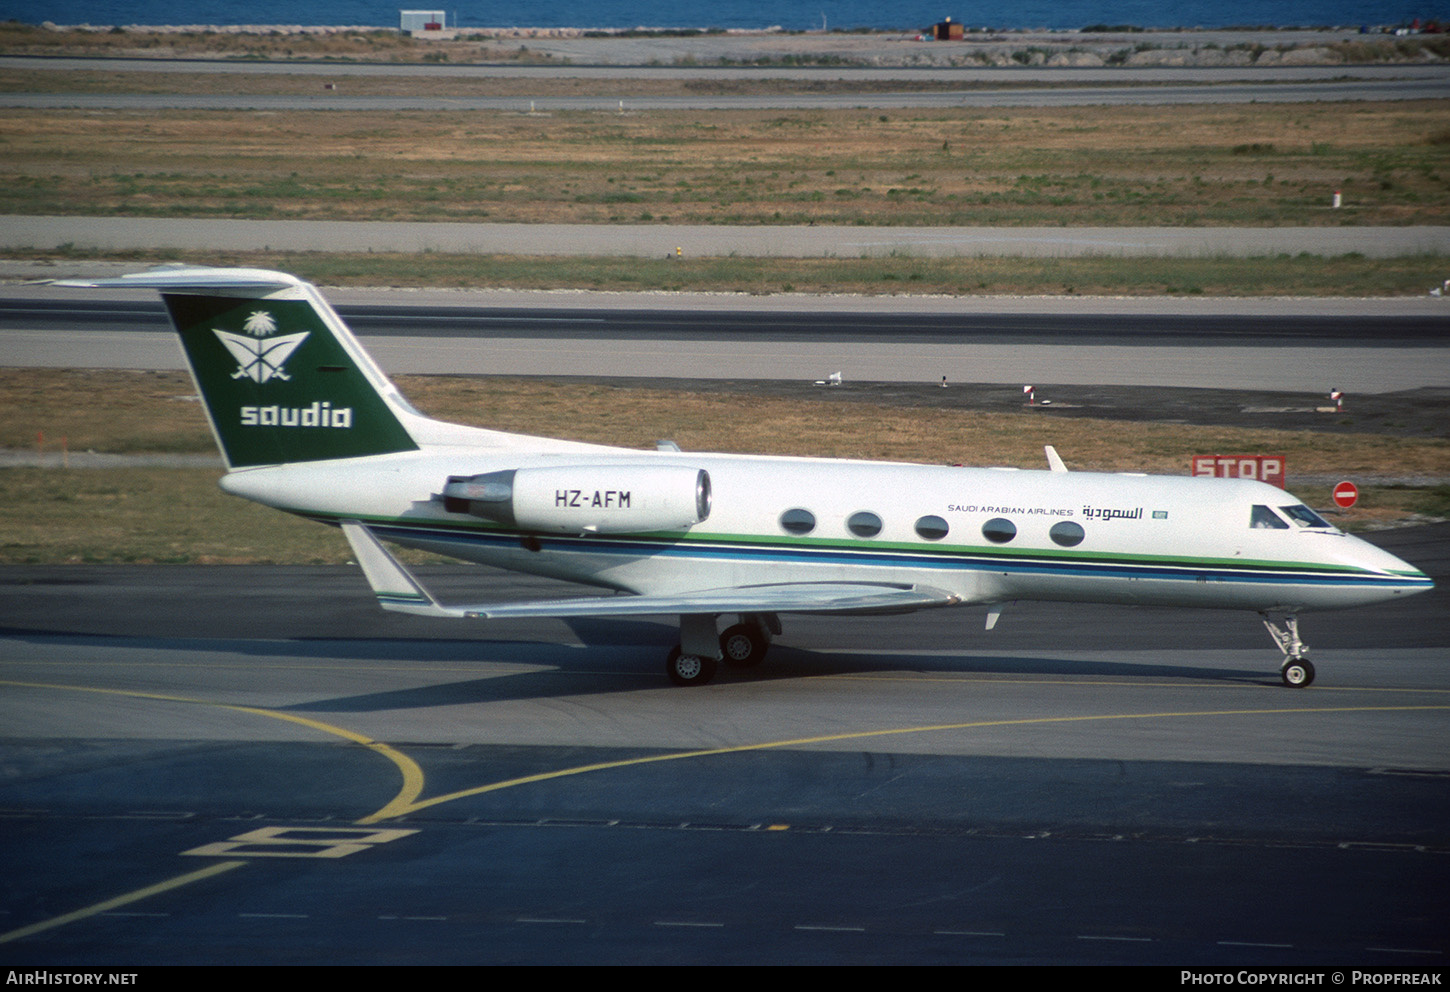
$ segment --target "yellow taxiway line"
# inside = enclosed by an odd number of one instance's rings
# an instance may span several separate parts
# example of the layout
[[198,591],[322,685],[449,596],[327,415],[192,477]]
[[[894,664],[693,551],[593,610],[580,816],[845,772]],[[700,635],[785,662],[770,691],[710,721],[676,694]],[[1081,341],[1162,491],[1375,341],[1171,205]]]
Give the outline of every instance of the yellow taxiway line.
[[[1354,706],[1198,710],[989,720],[848,732],[724,747],[692,750],[589,764],[505,780],[421,800],[425,777],[418,763],[391,746],[351,730],[311,718],[269,709],[181,696],[85,686],[0,680],[0,685],[64,691],[77,691],[208,706],[290,722],[363,745],[391,762],[401,772],[403,783],[394,798],[377,811],[354,822],[366,826],[457,800],[525,785],[585,774],[656,763],[864,739],[959,730],[1091,722],[1301,714],[1427,711],[1450,709],[1450,705]],[[0,943],[6,943],[83,919],[234,869],[248,862],[231,859],[166,880],[63,915],[0,934]]]

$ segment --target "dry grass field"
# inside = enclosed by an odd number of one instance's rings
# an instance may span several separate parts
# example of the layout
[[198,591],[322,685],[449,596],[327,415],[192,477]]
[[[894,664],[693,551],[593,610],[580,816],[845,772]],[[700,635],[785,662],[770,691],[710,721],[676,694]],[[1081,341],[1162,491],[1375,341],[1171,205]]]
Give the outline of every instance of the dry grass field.
[[[628,112],[372,112],[0,111],[0,214],[583,223],[1068,226],[1309,226],[1450,224],[1450,103],[1434,102],[980,110]],[[1210,450],[1285,452],[1298,474],[1450,475],[1450,445],[1442,438],[1196,427],[1057,417],[1040,411],[977,412],[530,380],[403,376],[398,383],[420,408],[442,418],[516,431],[646,448],[666,436],[688,449],[1042,467],[1042,444],[1054,443],[1074,469],[1184,472],[1189,454]],[[1443,259],[816,259],[554,260],[472,256],[239,255],[221,250],[187,261],[279,267],[327,284],[363,284],[963,293],[1421,293],[1444,278]],[[221,495],[215,469],[136,468],[109,470],[0,468],[0,561],[345,561],[347,547],[329,530]],[[189,380],[176,373],[0,370],[0,448],[56,447],[124,453],[209,453],[213,447]],[[328,82],[350,93],[525,96],[539,84],[410,76],[365,80],[340,65],[335,76],[197,77],[93,71],[68,74],[58,88],[70,92],[317,92]],[[419,59],[419,47],[385,32],[322,39],[203,38],[226,56]],[[1423,513],[1450,515],[1446,492],[1369,486],[1349,525],[1365,526]],[[173,54],[192,41],[111,33],[86,38],[92,52]],[[0,91],[55,91],[57,75],[0,71]],[[622,82],[619,97],[689,88],[694,83]],[[50,45],[49,37],[0,32],[0,49]],[[1329,493],[1307,486],[1297,494],[1322,507]],[[553,93],[576,92],[584,83],[549,82]],[[129,253],[139,260],[168,260],[167,253]]]
[[[704,390],[650,389],[544,380],[404,375],[397,384],[420,409],[440,418],[506,430],[647,449],[664,436],[691,450],[860,458],[946,464],[1044,466],[1043,444],[1054,443],[1073,469],[1185,473],[1190,455],[1207,451],[1271,451],[1285,454],[1298,474],[1450,475],[1450,440],[1361,433],[1205,427],[1057,417],[1046,411],[996,413],[782,398]],[[140,467],[107,470],[0,467],[0,562],[131,561],[246,562],[338,562],[349,558],[345,544],[330,530],[225,496],[215,487],[220,469]],[[111,453],[212,452],[213,443],[188,378],[180,373],[0,369],[0,448],[34,449],[40,432],[47,450],[98,451]],[[1450,514],[1445,487],[1417,489],[1369,485],[1360,506],[1340,523],[1355,528],[1382,525],[1417,514]],[[1329,506],[1328,488],[1296,485],[1296,494],[1318,506]]]
[[[336,71],[327,75],[0,70],[0,91],[321,94],[327,84],[345,93],[517,96],[517,110],[456,112],[0,111],[0,214],[610,224],[1093,226],[1333,226],[1445,224],[1450,216],[1450,127],[1446,102],[868,111],[526,112],[529,95],[609,91],[611,97],[687,92],[931,88],[941,84],[828,80],[586,79],[357,75],[348,62],[419,58],[438,49],[383,31],[321,36],[50,32],[0,25],[0,51],[335,59]],[[1081,259],[683,259],[546,259],[471,256],[241,255],[220,249],[185,261],[272,266],[333,285],[357,284],[734,290],[747,292],[1407,295],[1422,293],[1445,278],[1443,258]],[[172,261],[176,254],[139,252],[109,257]],[[449,57],[486,58],[461,39]],[[68,252],[16,250],[13,257],[67,257]]]
[[[949,464],[1043,466],[1042,445],[1056,444],[1075,469],[1183,474],[1190,455],[1205,450],[1270,450],[1288,455],[1298,474],[1350,471],[1373,475],[1450,475],[1450,439],[1355,432],[1353,427],[1300,431],[1056,417],[1049,411],[944,409],[933,406],[929,395],[917,406],[833,402],[829,394],[798,399],[719,389],[648,388],[533,378],[404,375],[395,378],[400,389],[418,409],[441,419],[514,432],[649,449],[657,438],[669,437],[688,450],[873,459]],[[212,453],[215,445],[186,373],[98,370],[0,369],[0,449],[32,450],[40,432],[53,452],[64,437],[70,450],[115,453]]]
[[[11,20],[0,25],[0,52],[10,55],[130,57],[168,58],[185,57],[290,59],[294,58],[375,61],[422,61],[438,47],[391,30],[368,30],[290,35],[275,31],[236,33],[216,31],[153,32],[118,29],[103,31],[55,30]],[[478,59],[500,54],[486,46],[471,44],[456,46],[461,55],[465,50]]]
[[[0,115],[0,213],[212,217],[584,223],[1209,226],[1444,224],[1450,221],[1450,132],[1444,101],[1400,103],[909,111],[751,111],[606,113],[244,112],[7,111]],[[1329,209],[1335,190],[1343,194],[1344,209]]]

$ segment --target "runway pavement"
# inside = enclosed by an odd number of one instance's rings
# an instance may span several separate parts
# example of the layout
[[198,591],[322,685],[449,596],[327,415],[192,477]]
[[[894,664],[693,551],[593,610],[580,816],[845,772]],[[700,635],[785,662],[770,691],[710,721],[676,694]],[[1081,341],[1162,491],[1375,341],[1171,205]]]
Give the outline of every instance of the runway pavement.
[[[980,85],[1010,82],[1038,85],[1152,85],[1191,82],[1199,84],[1416,80],[1450,80],[1450,66],[1436,62],[1241,65],[1066,66],[927,64],[919,60],[893,61],[890,54],[961,56],[962,48],[916,44],[883,37],[854,64],[810,65],[760,62],[759,56],[817,47],[822,39],[799,35],[767,40],[751,53],[721,51],[719,45],[750,44],[750,38],[736,35],[728,37],[621,39],[532,39],[534,51],[553,50],[563,62],[451,62],[273,61],[220,58],[148,58],[0,55],[0,69],[37,74],[54,73],[60,87],[66,85],[62,75],[96,69],[114,73],[168,74],[183,77],[202,75],[455,79],[584,79],[598,82],[623,79],[678,80],[784,80],[797,82],[850,81],[873,83],[893,80]],[[1193,32],[1200,44],[1268,46],[1285,41],[1282,34],[1270,30],[1251,37],[1239,32]],[[1184,41],[1179,32],[1149,37],[1136,32],[1123,43],[1174,46]],[[1294,42],[1332,44],[1345,40],[1337,31],[1316,38],[1304,31],[1294,31]],[[1062,32],[1035,37],[1016,35],[1023,46],[1066,43]],[[842,36],[838,40],[850,43],[861,40]]]
[[568,256],[572,255],[673,257],[677,250],[687,257],[883,257],[902,254],[925,257],[1076,257],[1091,256],[1254,257],[1306,253],[1328,257],[1357,253],[1371,258],[1450,253],[1450,227],[1111,228],[877,227],[628,224],[598,225],[356,221],[268,221],[264,220],[0,215],[0,247],[113,251],[137,248],[185,251],[213,251],[220,245],[232,250],[426,252]]
[[[746,296],[693,297],[598,294],[472,294],[441,292],[327,291],[384,369],[393,374],[420,373],[634,377],[692,380],[763,380],[811,383],[839,371],[847,382],[968,383],[1156,386],[1326,395],[1330,389],[1359,394],[1450,388],[1450,363],[1445,362],[1447,300],[1387,300],[1237,301],[912,299],[794,298],[786,302]],[[149,298],[46,287],[13,287],[0,302],[0,367],[181,368],[181,355],[158,304]]]
[[[136,110],[189,109],[287,111],[499,111],[516,114],[567,111],[647,112],[656,110],[805,109],[1203,104],[1442,99],[1446,94],[1450,67],[1438,63],[1396,64],[1038,67],[931,66],[920,64],[821,66],[738,65],[732,66],[669,65],[671,39],[649,39],[642,44],[655,52],[634,65],[604,64],[579,53],[559,52],[570,64],[418,64],[259,62],[198,59],[110,59],[2,57],[0,68],[24,74],[43,85],[49,73],[55,91],[0,92],[0,106],[37,109],[75,108]],[[293,93],[189,93],[185,81],[200,74],[292,76],[312,84]],[[172,74],[178,79],[173,93],[76,92],[61,74],[98,70],[117,74],[114,90],[123,90],[127,73]],[[442,95],[429,91],[429,78],[533,80],[541,83],[540,93],[525,95]],[[621,80],[680,81],[723,83],[715,89],[696,85],[687,93],[655,94],[610,88]],[[406,94],[362,94],[350,92],[358,82],[389,76],[413,76],[419,82]],[[582,80],[590,84],[588,93],[561,95],[544,87],[557,80]],[[728,89],[748,80],[786,83],[777,89],[742,95]],[[944,50],[939,46],[907,45],[913,55]],[[900,39],[884,42],[899,58],[903,49]],[[778,51],[763,58],[797,58],[796,53]],[[1124,40],[1124,48],[1143,43],[1142,37]],[[602,39],[585,39],[583,45],[597,49]],[[330,81],[327,90],[317,87],[319,75]],[[893,80],[902,82],[900,92],[886,89]],[[895,61],[868,54],[861,61]],[[811,41],[797,34],[787,45]]]
[[[1386,545],[1442,581],[1435,592],[1390,605],[1305,619],[1321,677],[1308,691],[1279,687],[1276,654],[1251,614],[1019,604],[988,634],[976,609],[852,621],[789,618],[764,668],[687,691],[668,686],[661,668],[672,620],[459,625],[381,614],[353,568],[0,568],[0,821],[6,834],[0,952],[11,965],[217,963],[1114,963],[1441,968],[1447,951],[1450,674],[1445,613],[1450,525],[1386,534]],[[539,595],[551,584],[470,567],[426,572],[442,594]]]
[[[1450,388],[1450,367],[1444,363],[1444,348],[1347,348],[1304,354],[1268,347],[1169,347],[1150,350],[1118,346],[872,344],[693,341],[670,343],[654,341],[602,342],[596,338],[495,338],[486,343],[455,338],[381,337],[362,335],[363,344],[390,374],[442,374],[592,377],[692,380],[773,380],[812,383],[839,371],[846,382],[907,382],[936,385],[944,377],[955,384],[1085,384],[1231,389],[1318,396],[1334,388],[1358,394]],[[184,369],[173,335],[167,332],[63,333],[14,332],[0,343],[0,366]]]
[[1227,89],[1199,85],[1127,87],[1121,85],[935,92],[930,91],[766,94],[742,96],[715,94],[622,97],[611,95],[517,97],[412,95],[393,96],[226,94],[26,93],[0,92],[0,107],[34,110],[110,110],[144,112],[171,110],[290,112],[377,111],[547,113],[569,111],[627,113],[662,111],[883,109],[1181,105],[1436,100],[1445,97],[1445,80],[1395,80],[1372,81],[1246,84]]

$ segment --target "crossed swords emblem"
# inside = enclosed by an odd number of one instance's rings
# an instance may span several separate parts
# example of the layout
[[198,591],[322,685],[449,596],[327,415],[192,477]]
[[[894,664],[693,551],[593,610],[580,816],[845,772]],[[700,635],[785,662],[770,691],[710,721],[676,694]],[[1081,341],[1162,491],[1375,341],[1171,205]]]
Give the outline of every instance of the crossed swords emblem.
[[260,340],[214,329],[214,332],[238,363],[239,367],[232,375],[231,379],[249,378],[261,385],[275,378],[287,382],[291,377],[284,371],[284,364],[293,352],[307,336],[309,332],[288,335],[272,339]]

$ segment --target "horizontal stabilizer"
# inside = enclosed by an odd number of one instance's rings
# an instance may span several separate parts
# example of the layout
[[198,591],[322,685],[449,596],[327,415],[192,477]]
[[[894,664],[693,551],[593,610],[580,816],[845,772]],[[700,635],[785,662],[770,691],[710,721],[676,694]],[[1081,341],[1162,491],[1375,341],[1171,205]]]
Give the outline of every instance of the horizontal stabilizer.
[[892,613],[957,604],[960,598],[943,590],[912,584],[828,582],[767,584],[694,591],[665,595],[624,595],[453,606],[440,604],[360,521],[343,521],[340,525],[383,609],[428,616],[468,618],[543,618],[748,613]]
[[148,271],[110,278],[52,280],[51,285],[70,288],[147,288],[173,292],[201,292],[221,290],[241,290],[261,293],[272,292],[303,284],[301,280],[284,273],[257,269],[225,268],[190,266],[158,267]]

